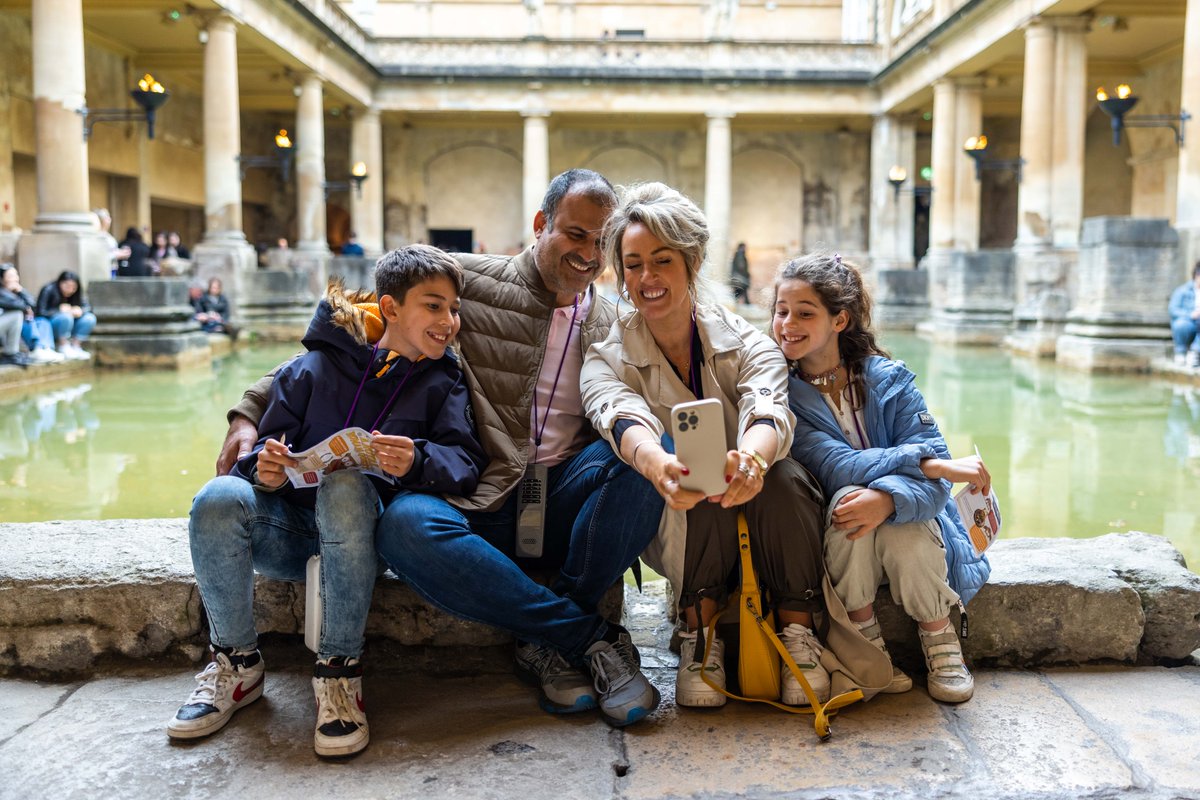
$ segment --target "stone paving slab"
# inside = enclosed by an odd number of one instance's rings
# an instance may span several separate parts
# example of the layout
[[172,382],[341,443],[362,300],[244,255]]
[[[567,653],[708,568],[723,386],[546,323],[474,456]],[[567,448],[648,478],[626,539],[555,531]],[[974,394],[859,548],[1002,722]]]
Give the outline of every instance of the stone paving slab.
[[981,671],[975,699],[960,707],[941,706],[918,688],[905,695],[882,697],[840,713],[830,743],[817,743],[807,719],[742,704],[705,712],[675,708],[669,691],[672,669],[655,672],[665,703],[649,722],[616,732],[592,714],[558,718],[538,711],[534,691],[507,677],[440,679],[371,672],[365,682],[373,743],[358,759],[322,763],[311,752],[313,708],[305,655],[298,650],[272,665],[265,699],[240,712],[226,729],[201,742],[179,745],[168,742],[163,725],[191,688],[191,675],[146,669],[70,684],[42,684],[16,679],[0,679],[0,712],[10,733],[0,738],[0,798],[206,798],[252,796],[256,800],[293,799],[299,796],[558,799],[641,798],[994,798],[1200,798],[1200,776],[1195,749],[1199,736],[1200,668],[1084,668],[1051,672]]

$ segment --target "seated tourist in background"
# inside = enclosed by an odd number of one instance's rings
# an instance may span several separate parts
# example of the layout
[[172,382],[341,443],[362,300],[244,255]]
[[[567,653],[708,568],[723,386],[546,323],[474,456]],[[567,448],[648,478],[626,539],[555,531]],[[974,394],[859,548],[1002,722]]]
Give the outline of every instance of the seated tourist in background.
[[58,278],[42,287],[37,298],[36,316],[49,322],[58,351],[69,359],[86,360],[91,356],[82,346],[95,326],[96,319],[85,297],[79,275],[70,271],[63,271]]
[[230,332],[228,323],[229,315],[229,305],[228,300],[223,294],[223,286],[220,279],[214,277],[209,280],[205,292],[191,302],[196,310],[195,319],[201,323],[202,329],[206,332]]
[[1177,365],[1184,365],[1195,368],[1200,366],[1200,297],[1200,260],[1193,267],[1192,280],[1176,288],[1172,293],[1169,304],[1169,312],[1174,349],[1174,360]]
[[[386,505],[396,497],[416,491],[461,495],[473,492],[487,460],[475,435],[464,376],[448,346],[459,329],[458,305],[464,277],[458,263],[435,248],[416,245],[394,251],[381,258],[376,271],[376,306],[370,293],[346,293],[339,282],[331,284],[303,340],[308,352],[285,365],[274,378],[255,449],[237,462],[231,475],[215,477],[195,496],[189,526],[192,559],[210,627],[212,662],[197,676],[198,686],[167,726],[170,738],[193,739],[219,731],[235,711],[262,696],[265,667],[258,646],[252,606],[254,571],[282,580],[305,581],[307,559],[319,553],[323,621],[313,686],[318,706],[313,749],[321,756],[347,756],[363,750],[369,739],[361,682],[365,625],[378,569],[374,529]],[[369,430],[382,470],[395,480],[387,481],[354,469],[329,472],[316,487],[293,487],[284,470],[296,464],[289,451],[309,449],[342,429],[356,426]]]
[[[859,630],[883,652],[887,652],[872,604],[886,572],[894,601],[919,623],[921,645],[927,662],[929,695],[946,702],[964,702],[972,696],[974,685],[948,614],[953,606],[968,602],[986,581],[990,570],[986,557],[975,555],[949,491],[951,482],[969,481],[986,495],[992,479],[978,456],[953,459],[914,382],[913,374],[878,347],[871,327],[870,300],[857,269],[834,254],[817,254],[785,263],[776,281],[772,333],[791,366],[790,401],[797,420],[792,456],[815,474],[829,500],[824,538],[825,561],[833,587]],[[887,692],[907,692],[913,682],[895,667]]]
[[[36,304],[33,297],[21,285],[18,270],[11,264],[2,264],[0,268],[0,308],[7,312],[18,312],[20,320],[20,340],[25,343],[30,352],[28,358],[6,358],[6,363],[24,366],[30,364],[56,363],[65,360],[65,356],[55,350],[53,346],[54,336],[49,320],[35,316]],[[7,316],[8,325],[13,325],[11,316]],[[6,353],[11,345],[6,342]]]

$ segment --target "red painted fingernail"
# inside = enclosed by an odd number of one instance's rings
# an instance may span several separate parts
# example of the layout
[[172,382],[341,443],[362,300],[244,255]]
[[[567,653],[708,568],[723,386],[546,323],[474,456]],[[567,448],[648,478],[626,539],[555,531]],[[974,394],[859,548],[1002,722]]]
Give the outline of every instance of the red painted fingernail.
[[731,475],[726,475],[725,478],[725,482],[730,484],[732,477]]
[[690,470],[688,468],[684,467],[680,470],[683,475],[688,475],[690,474]]

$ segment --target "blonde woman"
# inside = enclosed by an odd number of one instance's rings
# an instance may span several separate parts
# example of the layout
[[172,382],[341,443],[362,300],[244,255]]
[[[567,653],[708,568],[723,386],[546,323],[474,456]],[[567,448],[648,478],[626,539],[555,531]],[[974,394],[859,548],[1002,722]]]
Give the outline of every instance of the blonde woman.
[[[738,559],[736,516],[744,510],[754,536],[756,569],[774,608],[783,640],[822,702],[829,698],[830,678],[820,662],[822,647],[812,630],[812,614],[821,608],[823,568],[821,540],[823,501],[818,485],[788,454],[795,422],[787,402],[787,365],[777,345],[741,318],[700,297],[700,276],[709,236],[705,217],[691,200],[659,182],[632,187],[604,229],[604,252],[634,310],[618,319],[606,340],[588,350],[581,377],[583,400],[589,419],[623,459],[654,485],[667,504],[659,536],[642,557],[652,567],[669,578],[680,593],[680,608],[685,624],[675,698],[681,706],[721,706],[727,698],[704,682],[701,673],[724,686],[723,645],[718,637],[705,662],[704,637],[723,600]],[[708,497],[679,486],[688,469],[669,449],[670,411],[675,404],[704,398],[721,400],[727,439],[724,494]],[[808,703],[796,678],[785,673],[781,700],[794,706]]]

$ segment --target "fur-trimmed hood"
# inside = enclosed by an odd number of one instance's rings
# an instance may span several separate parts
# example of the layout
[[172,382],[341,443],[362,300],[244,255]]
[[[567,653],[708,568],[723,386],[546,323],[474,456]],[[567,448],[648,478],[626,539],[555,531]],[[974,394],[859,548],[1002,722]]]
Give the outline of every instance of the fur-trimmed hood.
[[336,335],[331,342],[331,335],[335,330],[345,334],[356,347],[375,344],[383,335],[384,325],[375,293],[363,290],[347,290],[341,278],[334,278],[329,281],[325,294],[303,339],[305,346],[310,350],[314,349],[308,340],[343,346]]

